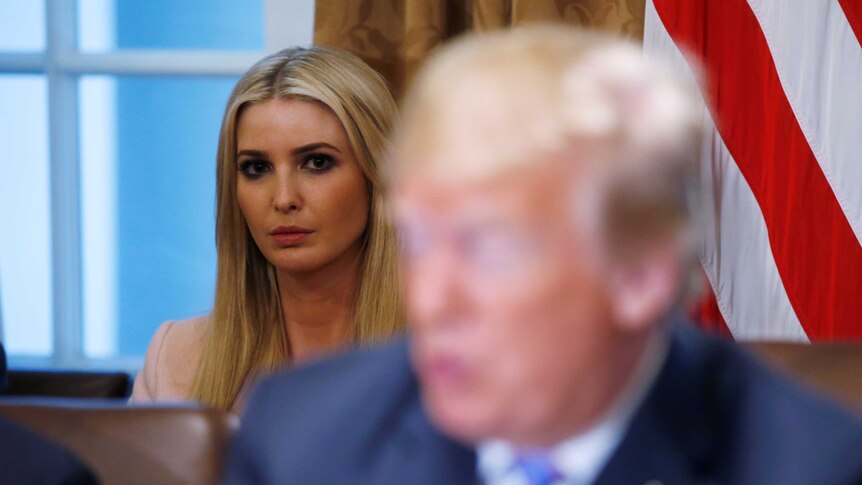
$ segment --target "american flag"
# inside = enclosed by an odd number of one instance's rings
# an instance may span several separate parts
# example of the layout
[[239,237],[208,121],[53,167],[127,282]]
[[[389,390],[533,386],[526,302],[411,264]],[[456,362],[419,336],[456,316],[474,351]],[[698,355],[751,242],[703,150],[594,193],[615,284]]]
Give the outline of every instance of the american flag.
[[703,207],[707,217],[700,257],[724,324],[735,339],[812,341],[862,339],[862,109],[862,0],[647,0],[644,41],[646,52],[663,56],[692,77],[696,65],[702,66],[706,81],[702,90],[706,128],[700,178],[704,188]]

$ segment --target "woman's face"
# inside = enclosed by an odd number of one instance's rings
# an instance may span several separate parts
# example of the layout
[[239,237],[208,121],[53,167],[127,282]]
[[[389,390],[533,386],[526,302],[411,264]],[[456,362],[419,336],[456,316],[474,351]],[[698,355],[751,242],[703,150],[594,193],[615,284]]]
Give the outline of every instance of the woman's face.
[[356,159],[344,129],[337,117],[324,105],[311,101],[274,99],[246,107],[238,120],[236,165],[238,202],[252,236],[264,256],[279,270],[289,273],[305,273],[328,269],[337,271],[354,265],[358,259],[362,236],[369,218],[369,196],[366,180]]

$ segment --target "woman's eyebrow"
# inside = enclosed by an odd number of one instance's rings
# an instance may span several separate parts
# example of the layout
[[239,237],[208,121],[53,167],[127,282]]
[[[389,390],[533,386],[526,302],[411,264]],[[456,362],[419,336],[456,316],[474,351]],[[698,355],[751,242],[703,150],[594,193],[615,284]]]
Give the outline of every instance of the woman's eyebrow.
[[238,158],[244,155],[252,157],[256,157],[265,158],[267,157],[267,153],[265,151],[244,149],[239,151],[236,156]]
[[325,142],[316,142],[318,143],[313,143],[297,148],[292,151],[293,155],[298,155],[312,151],[322,148],[328,148],[336,152],[341,153],[339,149],[332,145]]

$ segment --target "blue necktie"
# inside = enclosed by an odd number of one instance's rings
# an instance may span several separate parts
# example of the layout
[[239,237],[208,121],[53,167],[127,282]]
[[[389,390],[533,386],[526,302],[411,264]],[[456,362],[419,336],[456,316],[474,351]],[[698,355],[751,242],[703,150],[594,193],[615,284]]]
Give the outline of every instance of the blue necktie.
[[538,453],[530,453],[519,455],[515,466],[522,471],[530,485],[549,485],[558,480],[563,478],[561,474],[554,465],[547,454]]

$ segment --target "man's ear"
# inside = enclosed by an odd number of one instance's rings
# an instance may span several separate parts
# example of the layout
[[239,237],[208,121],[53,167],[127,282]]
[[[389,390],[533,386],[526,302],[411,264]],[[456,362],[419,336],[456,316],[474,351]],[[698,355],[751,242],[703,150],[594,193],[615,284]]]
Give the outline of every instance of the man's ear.
[[669,310],[678,296],[682,282],[682,262],[677,248],[671,247],[649,249],[637,258],[626,262],[616,263],[611,271],[610,279],[611,299],[615,320],[621,329],[634,332],[647,330],[658,322]]

